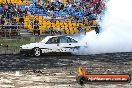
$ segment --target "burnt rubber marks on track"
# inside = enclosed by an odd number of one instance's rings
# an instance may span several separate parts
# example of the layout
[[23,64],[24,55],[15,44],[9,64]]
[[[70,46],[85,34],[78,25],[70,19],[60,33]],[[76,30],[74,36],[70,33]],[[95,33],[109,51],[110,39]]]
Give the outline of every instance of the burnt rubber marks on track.
[[[113,74],[120,73],[132,73],[132,53],[116,53],[114,54],[101,54],[97,55],[79,56],[46,56],[35,58],[37,57],[25,57],[17,55],[0,55],[0,78],[1,76],[0,83],[0,87],[21,88],[36,88],[34,87],[41,88],[78,88],[82,87],[76,82],[76,74],[77,68],[81,63],[83,67],[86,68],[87,74],[92,74],[92,73],[96,74],[100,74],[109,73],[107,74],[115,73]],[[87,84],[83,86],[86,88],[92,88],[90,87],[100,88],[104,87],[108,88],[109,87],[116,88],[120,87],[125,88],[127,87],[130,88],[132,87],[132,83],[126,84],[98,84],[94,83],[96,84]]]

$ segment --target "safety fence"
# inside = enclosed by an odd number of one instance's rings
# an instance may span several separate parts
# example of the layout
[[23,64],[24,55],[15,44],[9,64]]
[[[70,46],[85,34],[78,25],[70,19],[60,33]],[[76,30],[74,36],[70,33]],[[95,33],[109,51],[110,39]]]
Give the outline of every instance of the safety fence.
[[3,37],[7,38],[5,37],[12,38],[10,37],[20,36],[20,30],[22,29],[22,25],[0,25],[0,38]]
[[[41,34],[30,32],[26,29],[21,29],[23,28],[19,29],[18,28],[16,29],[0,29],[0,38],[11,38],[9,39],[13,38],[12,39],[17,37],[20,38],[24,36],[27,37],[34,36],[38,35],[37,36],[52,35],[75,35],[82,34],[86,34],[86,31],[84,30],[79,31],[78,33],[70,34],[58,32],[53,31],[49,30],[43,34]],[[89,31],[94,30],[95,30],[95,26],[91,26],[91,30]]]

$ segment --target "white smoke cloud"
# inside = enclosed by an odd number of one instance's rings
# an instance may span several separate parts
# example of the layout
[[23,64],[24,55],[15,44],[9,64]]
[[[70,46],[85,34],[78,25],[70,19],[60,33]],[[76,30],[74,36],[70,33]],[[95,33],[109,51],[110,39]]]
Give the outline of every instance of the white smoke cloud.
[[132,9],[132,0],[110,0],[107,4],[107,11],[105,13],[103,20],[100,24],[102,28],[102,32],[98,35],[95,34],[95,31],[92,31],[86,34],[86,35],[83,40],[88,42],[88,48],[85,52],[88,54],[98,54],[103,53],[120,52],[132,52]]

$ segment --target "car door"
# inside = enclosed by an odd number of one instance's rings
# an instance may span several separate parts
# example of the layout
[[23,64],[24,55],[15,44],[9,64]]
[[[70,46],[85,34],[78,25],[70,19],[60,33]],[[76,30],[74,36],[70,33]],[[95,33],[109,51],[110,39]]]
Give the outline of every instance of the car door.
[[60,43],[59,45],[61,53],[62,52],[71,52],[78,46],[78,42],[75,40],[69,37],[64,36],[60,36],[62,37],[59,37]]
[[45,44],[45,51],[46,53],[51,52],[59,52],[59,41],[58,37],[53,37],[49,39]]

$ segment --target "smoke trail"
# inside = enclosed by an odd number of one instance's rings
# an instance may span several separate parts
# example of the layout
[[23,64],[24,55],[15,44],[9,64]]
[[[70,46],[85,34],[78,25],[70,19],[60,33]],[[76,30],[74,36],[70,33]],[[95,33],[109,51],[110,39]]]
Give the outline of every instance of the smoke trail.
[[102,53],[125,52],[132,52],[132,9],[131,11],[132,5],[132,0],[110,0],[107,4],[107,10],[104,15],[103,20],[100,24],[102,28],[102,33],[101,33],[97,36],[95,33],[95,31],[92,31],[86,34],[83,41],[87,41],[88,43],[88,48],[85,52],[85,54],[97,54]]

